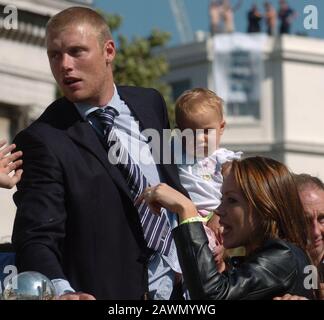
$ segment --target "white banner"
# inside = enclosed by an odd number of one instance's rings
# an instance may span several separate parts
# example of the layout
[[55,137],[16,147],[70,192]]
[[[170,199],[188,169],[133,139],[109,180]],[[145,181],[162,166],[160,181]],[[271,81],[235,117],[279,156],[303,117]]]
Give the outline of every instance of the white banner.
[[263,62],[262,53],[266,44],[267,35],[263,34],[248,34],[234,33],[232,34],[225,34],[215,35],[213,40],[214,50],[213,75],[215,88],[213,89],[218,95],[224,99],[226,104],[235,104],[245,106],[258,104],[260,100],[260,86],[263,76],[263,70],[264,66]]

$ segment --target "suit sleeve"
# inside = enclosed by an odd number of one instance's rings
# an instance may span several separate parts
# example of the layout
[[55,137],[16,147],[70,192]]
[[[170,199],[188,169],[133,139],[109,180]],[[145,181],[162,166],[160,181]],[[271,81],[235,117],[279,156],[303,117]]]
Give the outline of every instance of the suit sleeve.
[[159,93],[161,98],[163,111],[164,118],[163,116],[164,122],[164,128],[166,129],[170,129],[170,125],[166,103],[162,95]]
[[64,195],[63,173],[59,162],[52,151],[44,143],[42,138],[30,130],[21,132],[15,140],[18,149],[23,151],[23,174],[21,182],[17,186],[17,191],[14,195],[14,200],[17,207],[17,211],[15,220],[12,240],[16,251],[16,262],[19,272],[30,270],[37,271],[42,273],[51,279],[57,278],[66,279],[61,266],[62,252],[62,244],[65,234],[65,226],[66,214],[64,202],[65,194]]
[[155,109],[158,113],[157,114],[158,118],[161,123],[163,129],[169,129],[170,127],[167,108],[165,100],[161,93],[157,90],[152,88],[153,98],[154,96],[153,101],[155,108],[158,106],[158,107],[159,108]]

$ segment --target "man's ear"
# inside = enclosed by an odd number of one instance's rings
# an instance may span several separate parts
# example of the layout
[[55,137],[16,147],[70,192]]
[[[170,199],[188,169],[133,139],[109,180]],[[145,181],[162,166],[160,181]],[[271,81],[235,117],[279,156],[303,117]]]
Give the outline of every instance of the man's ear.
[[224,120],[223,119],[220,125],[220,134],[221,136],[224,132],[226,125],[226,121]]
[[106,62],[107,64],[111,64],[113,61],[115,57],[116,53],[115,44],[113,40],[111,39],[109,40],[107,40],[104,45],[104,52],[106,56]]

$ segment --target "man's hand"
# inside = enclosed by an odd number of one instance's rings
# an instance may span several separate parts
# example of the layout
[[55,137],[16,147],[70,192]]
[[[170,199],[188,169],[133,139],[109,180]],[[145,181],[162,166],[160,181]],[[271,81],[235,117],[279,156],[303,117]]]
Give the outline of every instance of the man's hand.
[[95,297],[89,294],[80,292],[74,292],[76,293],[71,292],[62,295],[58,297],[58,300],[96,300]]
[[[6,141],[1,139],[0,144],[0,187],[9,189],[16,185],[20,181],[22,173],[22,169],[18,169],[22,166],[22,160],[17,160],[22,156],[22,152],[18,151],[11,154],[11,153],[17,146],[13,144],[6,146]],[[9,174],[15,171],[14,175],[10,176]]]
[[309,300],[305,297],[295,295],[287,294],[286,294],[285,295],[281,297],[276,297],[272,299],[274,300]]

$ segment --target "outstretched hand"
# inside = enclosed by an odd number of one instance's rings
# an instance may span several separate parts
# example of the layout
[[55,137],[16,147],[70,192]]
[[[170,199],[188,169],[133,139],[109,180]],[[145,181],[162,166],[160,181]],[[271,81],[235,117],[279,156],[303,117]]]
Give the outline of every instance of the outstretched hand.
[[[19,168],[22,166],[22,160],[18,159],[22,156],[22,151],[16,151],[18,152],[11,153],[17,146],[13,144],[5,146],[7,141],[1,139],[0,144],[0,187],[9,189],[16,185],[20,181],[23,170]],[[14,175],[10,175],[13,171]]]
[[192,201],[179,192],[164,183],[161,183],[156,186],[147,188],[145,190],[139,197],[136,202],[138,204],[145,200],[152,211],[159,215],[162,207],[163,207],[172,212],[178,214],[180,221],[192,217],[197,216],[197,211],[195,206]]
[[96,300],[96,298],[92,295],[86,293],[80,292],[77,292],[73,293],[67,293],[62,295],[57,298],[59,300]]

